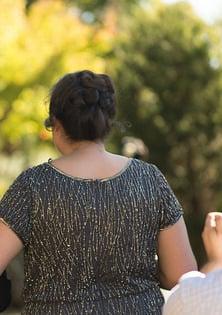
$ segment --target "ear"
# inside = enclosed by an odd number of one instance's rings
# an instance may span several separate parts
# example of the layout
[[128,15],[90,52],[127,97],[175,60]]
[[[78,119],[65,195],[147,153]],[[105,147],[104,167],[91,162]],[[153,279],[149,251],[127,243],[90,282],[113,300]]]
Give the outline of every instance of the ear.
[[54,131],[59,132],[57,131],[61,131],[61,129],[63,129],[61,124],[58,119],[54,119],[53,127]]

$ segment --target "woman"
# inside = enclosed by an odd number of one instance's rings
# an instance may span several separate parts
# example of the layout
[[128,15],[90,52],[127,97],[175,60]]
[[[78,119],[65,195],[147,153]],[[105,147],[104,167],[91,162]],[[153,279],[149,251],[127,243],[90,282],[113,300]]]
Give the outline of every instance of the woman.
[[46,127],[52,127],[54,144],[61,153],[60,157],[24,171],[15,181],[6,193],[0,204],[1,223],[0,228],[0,273],[14,256],[24,247],[25,263],[24,306],[23,314],[80,314],[160,314],[164,300],[159,287],[171,289],[183,273],[196,269],[196,263],[191,250],[182,214],[182,209],[162,174],[154,165],[110,153],[105,150],[103,142],[111,127],[115,114],[115,104],[114,87],[108,76],[87,71],[83,71],[65,75],[54,87],[51,94],[49,110],[49,117],[46,122]]

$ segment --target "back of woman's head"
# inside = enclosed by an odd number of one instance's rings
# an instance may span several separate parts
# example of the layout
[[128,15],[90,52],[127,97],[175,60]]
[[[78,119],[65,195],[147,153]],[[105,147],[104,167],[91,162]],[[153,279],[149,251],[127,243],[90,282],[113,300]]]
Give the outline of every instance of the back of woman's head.
[[53,122],[56,118],[62,125],[66,134],[70,140],[90,140],[103,139],[109,133],[115,113],[115,93],[113,83],[107,75],[101,74],[96,74],[90,71],[85,70],[74,73],[69,73],[59,80],[53,88],[51,94],[49,108],[49,117],[46,122],[46,126],[53,126]]

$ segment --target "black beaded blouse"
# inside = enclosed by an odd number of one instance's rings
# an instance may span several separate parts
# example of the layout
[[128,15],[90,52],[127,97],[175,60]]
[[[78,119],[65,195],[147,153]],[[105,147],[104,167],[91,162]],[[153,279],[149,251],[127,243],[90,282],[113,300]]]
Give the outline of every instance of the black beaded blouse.
[[107,314],[136,315],[160,315],[164,300],[159,287],[157,249],[157,239],[159,231],[175,223],[182,215],[181,207],[163,175],[156,166],[132,158],[126,167],[119,173],[112,177],[97,180],[76,178],[68,175],[59,170],[49,162],[30,168],[20,174],[5,194],[0,203],[0,217],[18,236],[24,244],[24,256],[25,280],[23,293],[24,301],[24,309],[22,314],[34,315],[85,314],[103,315]]

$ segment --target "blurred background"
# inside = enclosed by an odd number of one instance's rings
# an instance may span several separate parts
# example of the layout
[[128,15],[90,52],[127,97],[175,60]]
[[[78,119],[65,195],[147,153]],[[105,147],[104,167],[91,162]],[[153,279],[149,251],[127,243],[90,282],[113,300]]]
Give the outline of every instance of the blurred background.
[[15,178],[23,169],[44,162],[50,157],[56,157],[58,153],[53,148],[50,132],[46,131],[43,125],[44,120],[47,116],[48,97],[51,87],[63,74],[84,69],[108,73],[113,79],[116,85],[118,106],[118,115],[113,131],[107,142],[107,147],[114,152],[143,159],[158,166],[165,175],[183,206],[191,243],[200,266],[206,260],[200,236],[205,213],[211,210],[221,211],[222,205],[222,2],[218,0],[187,1],[131,0],[77,0],[73,1],[49,0],[0,0],[0,198]]

